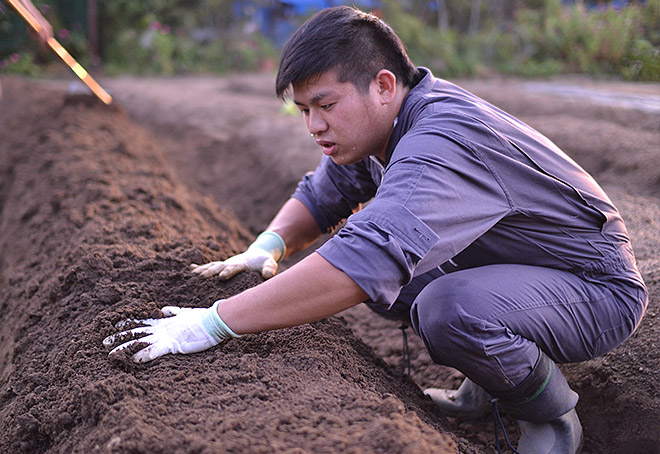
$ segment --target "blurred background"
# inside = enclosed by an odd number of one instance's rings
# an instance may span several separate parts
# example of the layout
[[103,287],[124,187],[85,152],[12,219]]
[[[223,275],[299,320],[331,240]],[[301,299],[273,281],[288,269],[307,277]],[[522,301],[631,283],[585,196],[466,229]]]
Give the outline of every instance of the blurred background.
[[[366,1],[300,0],[296,1],[254,0],[33,0],[35,4],[54,27],[56,39],[88,69],[108,75],[130,74],[145,75],[215,74],[239,71],[275,71],[281,48],[289,36],[303,21],[322,8],[346,4],[373,12],[391,25],[404,41],[415,64],[429,67],[440,77],[482,77],[498,74],[539,77],[567,74],[580,74],[640,81],[660,81],[660,0],[569,1],[565,0],[372,0]],[[44,77],[68,70],[51,52],[30,35],[27,25],[5,0],[0,0],[0,74],[19,74]]]

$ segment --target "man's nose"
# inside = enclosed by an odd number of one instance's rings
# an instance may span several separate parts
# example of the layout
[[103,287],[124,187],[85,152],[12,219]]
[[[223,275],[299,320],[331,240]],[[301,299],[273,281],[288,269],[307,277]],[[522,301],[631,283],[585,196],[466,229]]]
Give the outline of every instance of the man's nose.
[[310,111],[308,118],[307,125],[308,131],[313,135],[323,132],[327,129],[327,123],[320,114]]

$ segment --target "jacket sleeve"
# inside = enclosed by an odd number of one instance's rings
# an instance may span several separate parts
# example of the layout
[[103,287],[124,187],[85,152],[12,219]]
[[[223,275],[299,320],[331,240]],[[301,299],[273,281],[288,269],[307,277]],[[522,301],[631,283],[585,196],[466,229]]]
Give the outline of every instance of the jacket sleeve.
[[306,175],[299,183],[297,189],[291,197],[298,199],[309,209],[320,228],[322,232],[327,233],[331,231],[341,222],[353,213],[359,210],[361,204],[370,200],[374,195],[377,188],[371,176],[366,160],[352,165],[338,166],[329,157],[324,156],[316,170]]

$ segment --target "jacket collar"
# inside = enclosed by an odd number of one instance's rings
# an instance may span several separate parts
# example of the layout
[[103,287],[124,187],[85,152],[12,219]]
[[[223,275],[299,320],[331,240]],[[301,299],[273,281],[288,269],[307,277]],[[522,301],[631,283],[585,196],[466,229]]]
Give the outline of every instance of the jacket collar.
[[389,164],[393,152],[396,146],[405,133],[408,131],[416,119],[417,115],[427,102],[424,98],[427,93],[432,90],[435,81],[434,77],[429,69],[422,67],[418,67],[417,78],[418,82],[413,86],[403,101],[398,115],[395,120],[393,130],[387,147],[385,167]]

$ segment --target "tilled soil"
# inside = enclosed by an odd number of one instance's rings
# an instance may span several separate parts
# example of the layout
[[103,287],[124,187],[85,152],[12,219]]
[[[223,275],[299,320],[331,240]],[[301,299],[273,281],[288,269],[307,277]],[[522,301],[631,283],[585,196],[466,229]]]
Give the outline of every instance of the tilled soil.
[[[359,306],[322,322],[228,341],[208,351],[192,355],[171,355],[141,366],[123,358],[109,359],[101,340],[116,329],[112,325],[125,317],[159,316],[162,305],[203,307],[261,282],[254,272],[224,282],[200,279],[189,272],[189,264],[225,258],[242,250],[290,195],[301,175],[314,168],[319,156],[300,119],[281,113],[270,75],[245,75],[220,78],[116,79],[103,83],[117,99],[114,107],[67,97],[64,84],[4,78],[0,121],[0,453],[120,452],[341,452],[358,453],[495,452],[491,417],[463,423],[442,417],[420,390],[430,386],[457,386],[462,378],[457,371],[432,364],[419,340],[409,331],[411,377],[401,369],[402,336],[396,325]],[[589,362],[562,366],[570,384],[581,396],[577,409],[585,429],[584,453],[660,453],[660,328],[657,319],[660,291],[660,116],[654,113],[596,105],[580,100],[523,91],[518,81],[465,81],[464,86],[516,115],[550,137],[599,179],[626,218],[641,270],[652,293],[648,312],[636,334],[615,351]],[[516,439],[516,423],[504,417],[509,434]]]

